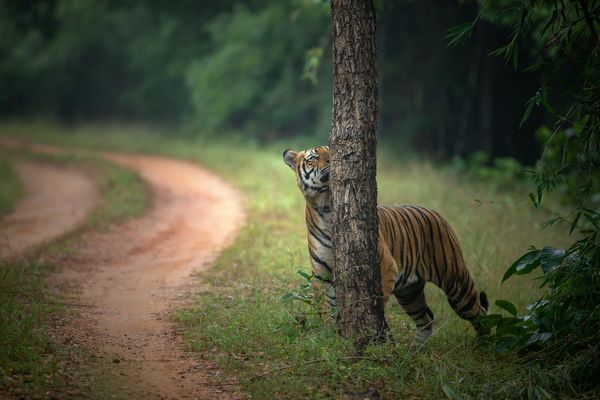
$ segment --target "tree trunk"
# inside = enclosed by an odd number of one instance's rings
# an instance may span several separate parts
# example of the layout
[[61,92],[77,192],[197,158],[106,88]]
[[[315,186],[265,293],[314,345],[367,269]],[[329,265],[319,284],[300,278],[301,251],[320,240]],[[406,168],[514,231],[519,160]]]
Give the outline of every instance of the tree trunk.
[[330,187],[333,201],[332,234],[334,257],[333,279],[339,315],[339,330],[342,337],[353,339],[356,347],[360,350],[368,343],[385,339],[388,331],[383,312],[383,301],[377,251],[378,241],[377,194],[376,179],[376,133],[378,102],[378,88],[375,13],[372,0],[331,0],[334,63],[333,68],[333,114],[330,141],[331,167]]
[[491,56],[486,56],[483,62],[483,79],[481,91],[481,109],[480,113],[481,121],[481,147],[492,160],[495,156],[494,152],[492,125],[492,116],[493,110],[492,103],[493,99],[492,86],[493,79],[492,72]]

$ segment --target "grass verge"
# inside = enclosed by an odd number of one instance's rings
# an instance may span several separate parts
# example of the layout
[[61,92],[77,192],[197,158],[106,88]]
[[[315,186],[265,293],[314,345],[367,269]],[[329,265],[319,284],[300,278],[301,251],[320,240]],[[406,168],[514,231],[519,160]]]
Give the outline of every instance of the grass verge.
[[[535,381],[523,367],[523,360],[493,354],[490,349],[478,345],[468,324],[453,314],[440,290],[434,287],[427,287],[428,300],[436,316],[437,330],[426,346],[415,352],[408,351],[414,332],[413,324],[394,303],[385,311],[396,341],[369,349],[366,354],[357,357],[346,343],[335,335],[334,329],[320,318],[320,309],[300,302],[282,302],[281,296],[297,289],[304,281],[296,274],[297,270],[309,271],[302,197],[295,186],[293,174],[283,163],[280,155],[283,149],[295,146],[289,143],[264,147],[250,144],[218,143],[145,134],[143,130],[118,127],[85,127],[60,135],[61,127],[41,125],[35,128],[12,124],[11,132],[35,132],[36,140],[96,148],[151,152],[198,162],[214,170],[239,187],[245,194],[248,222],[233,245],[222,253],[211,271],[206,273],[194,307],[179,312],[175,317],[186,333],[190,347],[203,356],[215,360],[222,369],[236,374],[246,390],[255,398],[389,398],[517,398],[534,387]],[[460,238],[465,257],[479,288],[487,291],[491,299],[506,298],[523,307],[536,298],[539,284],[535,280],[525,279],[499,286],[501,278],[508,265],[530,245],[563,244],[567,234],[559,229],[540,231],[539,226],[548,216],[547,211],[531,209],[527,200],[527,189],[517,185],[502,190],[487,182],[473,181],[448,168],[421,161],[399,162],[383,152],[378,173],[379,201],[386,204],[418,204],[436,209],[448,219]],[[315,145],[306,140],[299,148]],[[492,312],[503,312],[492,305]]]
[[0,182],[3,182],[0,186],[0,218],[14,210],[15,205],[22,192],[21,186],[14,172],[11,164],[7,158],[7,151],[0,148]]
[[38,250],[37,254],[64,254],[76,251],[82,233],[89,231],[104,231],[115,225],[121,224],[133,218],[140,217],[152,202],[152,194],[137,172],[120,166],[100,158],[90,153],[81,152],[73,153],[67,151],[65,154],[50,154],[26,151],[20,153],[20,156],[37,162],[58,164],[65,167],[83,170],[90,175],[96,183],[100,197],[99,204],[79,227],[42,247]]
[[[83,155],[48,155],[36,153],[12,151],[11,158],[24,158],[37,162],[58,164],[67,167],[83,169],[96,180],[100,194],[100,204],[79,228],[44,246],[26,259],[12,260],[0,258],[0,398],[3,393],[16,398],[45,398],[57,393],[64,395],[66,391],[75,389],[62,387],[69,378],[64,375],[67,361],[73,358],[68,349],[58,347],[52,338],[51,325],[73,310],[63,306],[65,295],[58,293],[46,284],[46,277],[57,269],[48,255],[74,251],[81,234],[89,230],[107,229],[114,224],[122,223],[131,218],[141,215],[149,204],[149,191],[136,173],[97,158]],[[0,173],[12,179],[0,179],[0,193],[14,193],[13,187],[19,187],[13,175],[8,175],[10,164],[1,161]],[[14,205],[15,197],[2,199],[2,204]]]
[[[437,330],[429,343],[415,353],[409,351],[414,331],[413,324],[392,301],[385,312],[396,342],[372,348],[363,356],[357,358],[348,344],[338,338],[332,328],[320,319],[319,308],[298,302],[286,303],[280,299],[286,293],[297,291],[304,281],[295,271],[309,271],[302,199],[295,186],[293,173],[284,166],[276,149],[250,151],[252,159],[238,174],[228,176],[246,190],[249,221],[234,244],[225,251],[205,278],[212,286],[198,295],[196,307],[180,312],[176,319],[185,326],[191,347],[201,352],[209,349],[209,357],[216,359],[222,368],[236,373],[252,396],[259,399],[350,398],[376,397],[383,398],[506,398],[517,397],[536,382],[527,376],[519,360],[497,356],[488,348],[478,345],[469,324],[457,317],[448,305],[444,294],[430,284],[427,288],[427,298],[436,315]],[[538,285],[535,281],[525,280],[500,286],[501,277],[507,266],[529,246],[563,242],[566,238],[558,231],[539,231],[539,224],[548,216],[542,211],[532,209],[515,191],[502,191],[483,183],[471,182],[449,170],[423,162],[398,163],[383,158],[378,176],[380,202],[388,204],[419,204],[439,210],[451,223],[460,237],[467,261],[479,287],[487,291],[491,299],[508,298],[523,306],[535,299]]]
[[28,261],[10,262],[6,260],[0,260],[0,394],[5,391],[19,397],[26,398],[43,394],[53,382],[53,375],[57,371],[47,325],[47,319],[56,314],[60,308],[52,299],[43,280],[52,269],[52,265],[38,261]]

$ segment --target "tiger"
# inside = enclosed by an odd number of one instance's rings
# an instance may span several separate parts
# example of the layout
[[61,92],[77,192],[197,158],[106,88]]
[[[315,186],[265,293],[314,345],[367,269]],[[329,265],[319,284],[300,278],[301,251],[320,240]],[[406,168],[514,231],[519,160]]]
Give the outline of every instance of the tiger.
[[[457,236],[445,219],[436,212],[427,208],[413,205],[397,206],[381,206],[377,208],[379,230],[378,239],[378,250],[384,309],[391,295],[395,296],[399,304],[416,325],[416,339],[423,343],[432,335],[434,315],[426,300],[424,290],[426,282],[430,282],[443,289],[452,308],[461,318],[470,322],[478,336],[486,335],[490,331],[480,322],[478,317],[486,314],[489,306],[487,295],[476,290],[473,278],[466,266]],[[336,299],[333,284],[334,258],[332,248],[332,196],[329,189],[330,155],[328,146],[322,146],[298,152],[290,149],[284,151],[283,160],[295,173],[297,184],[305,199],[305,214],[308,233],[308,247],[313,277],[325,286],[325,298],[332,310],[336,310]]]

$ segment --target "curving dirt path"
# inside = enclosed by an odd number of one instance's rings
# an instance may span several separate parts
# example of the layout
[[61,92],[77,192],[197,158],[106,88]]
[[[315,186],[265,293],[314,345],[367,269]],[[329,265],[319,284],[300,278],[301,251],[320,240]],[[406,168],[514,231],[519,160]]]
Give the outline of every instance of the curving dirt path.
[[89,176],[82,172],[71,168],[59,167],[55,165],[20,161],[14,164],[16,173],[23,185],[24,195],[13,212],[0,220],[0,238],[2,250],[0,255],[9,257],[18,256],[43,244],[77,227],[97,205],[98,195],[96,188]]
[[[191,274],[206,268],[219,252],[232,241],[244,220],[240,197],[236,190],[211,173],[192,164],[158,157],[105,153],[103,157],[138,172],[152,190],[153,207],[146,215],[107,232],[92,232],[84,235],[83,245],[76,253],[62,260],[63,270],[56,282],[74,285],[81,290],[77,300],[84,306],[74,321],[59,329],[58,334],[66,344],[82,347],[95,353],[96,397],[162,399],[188,399],[237,398],[239,394],[210,384],[211,367],[187,355],[181,337],[176,335],[169,319],[169,312],[187,298],[192,284]],[[39,202],[44,204],[43,193],[37,193]],[[57,150],[45,147],[36,149],[53,152]],[[96,392],[100,385],[105,392]],[[24,175],[25,182],[31,178]]]

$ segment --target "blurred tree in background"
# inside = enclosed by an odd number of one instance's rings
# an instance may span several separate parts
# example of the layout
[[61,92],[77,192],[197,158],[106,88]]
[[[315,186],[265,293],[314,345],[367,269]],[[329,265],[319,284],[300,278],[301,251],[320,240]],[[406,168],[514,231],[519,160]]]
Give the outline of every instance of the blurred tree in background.
[[[204,2],[183,0],[167,4],[163,1],[69,0],[0,0],[0,117],[50,117],[69,122],[111,119],[163,124],[206,137],[235,133],[260,140],[306,136],[324,142],[330,129],[331,102],[331,50],[328,1],[318,0],[264,0]],[[518,126],[525,102],[539,86],[540,76],[536,71],[522,74],[505,67],[502,59],[487,55],[505,42],[510,29],[503,21],[482,20],[468,45],[448,48],[446,36],[449,27],[474,19],[481,9],[478,1],[382,0],[376,2],[378,10],[381,112],[379,135],[390,147],[410,147],[434,157],[446,159],[482,151],[493,157],[510,156],[531,164],[540,153],[533,132],[542,122],[542,112],[536,110],[520,131]]]
[[1,90],[0,109],[3,115],[33,115],[52,116],[65,120],[115,118],[174,122],[190,111],[188,90],[183,79],[191,59],[208,50],[207,43],[209,36],[204,27],[209,20],[232,7],[233,2],[225,0],[207,6],[205,2],[181,1],[169,5],[159,1],[128,1],[90,0],[85,2],[74,0],[45,0],[21,1],[1,0],[0,5],[0,86]]
[[241,4],[210,22],[206,27],[209,37],[210,49],[193,60],[186,72],[186,80],[192,101],[194,128],[205,135],[219,135],[224,131],[237,130],[264,139],[302,134],[311,135],[317,131],[326,136],[331,122],[331,80],[329,68],[319,68],[317,86],[307,80],[301,79],[306,51],[315,46],[329,46],[329,18],[324,8],[311,5],[304,6],[300,3],[271,1],[269,5],[254,10]]
[[508,35],[507,29],[484,21],[478,25],[471,41],[465,46],[448,47],[446,37],[449,28],[475,18],[479,11],[479,2],[452,2],[419,1],[415,2],[386,2],[379,16],[382,113],[381,129],[384,139],[408,141],[417,148],[440,158],[467,155],[479,150],[494,156],[511,156],[526,162],[533,162],[538,154],[534,135],[524,133],[537,125],[538,115],[522,132],[517,129],[524,104],[538,86],[537,74],[522,75],[506,67],[502,59],[488,56],[492,51],[504,44]]

